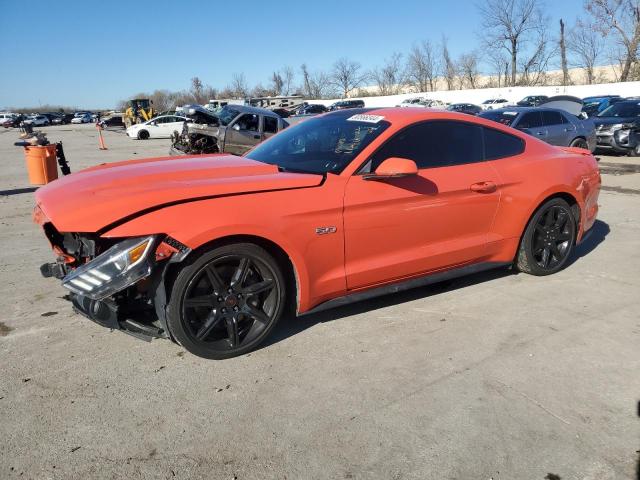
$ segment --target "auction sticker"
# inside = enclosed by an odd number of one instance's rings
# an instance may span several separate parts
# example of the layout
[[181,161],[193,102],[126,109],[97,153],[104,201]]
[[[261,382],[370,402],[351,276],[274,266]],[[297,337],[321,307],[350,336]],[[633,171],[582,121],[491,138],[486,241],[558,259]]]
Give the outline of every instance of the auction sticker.
[[352,116],[347,119],[349,121],[356,121],[370,123],[378,123],[384,119],[385,118],[384,116],[376,115],[361,114],[357,114]]

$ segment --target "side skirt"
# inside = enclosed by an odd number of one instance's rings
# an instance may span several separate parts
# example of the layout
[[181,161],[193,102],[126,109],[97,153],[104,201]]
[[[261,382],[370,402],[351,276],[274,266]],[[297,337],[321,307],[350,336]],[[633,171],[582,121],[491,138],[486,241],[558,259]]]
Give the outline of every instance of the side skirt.
[[391,294],[444,281],[485,271],[495,269],[512,265],[512,262],[485,262],[461,267],[445,271],[382,286],[363,291],[360,291],[323,302],[315,307],[298,315],[302,316],[353,303],[384,295]]

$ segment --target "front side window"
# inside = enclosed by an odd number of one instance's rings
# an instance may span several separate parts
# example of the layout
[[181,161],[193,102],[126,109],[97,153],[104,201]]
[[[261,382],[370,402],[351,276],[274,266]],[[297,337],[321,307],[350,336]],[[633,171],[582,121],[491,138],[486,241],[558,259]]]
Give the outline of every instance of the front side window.
[[386,158],[397,157],[414,160],[419,169],[441,167],[471,163],[482,161],[483,149],[482,126],[453,121],[431,121],[413,125],[399,132],[381,147],[374,155],[371,162],[371,171],[374,171]]
[[255,114],[244,114],[238,119],[236,123],[240,128],[240,130],[248,131],[252,131],[259,132],[259,116]]
[[607,108],[597,115],[599,117],[636,117],[640,116],[640,103],[634,103],[620,102],[612,105]]

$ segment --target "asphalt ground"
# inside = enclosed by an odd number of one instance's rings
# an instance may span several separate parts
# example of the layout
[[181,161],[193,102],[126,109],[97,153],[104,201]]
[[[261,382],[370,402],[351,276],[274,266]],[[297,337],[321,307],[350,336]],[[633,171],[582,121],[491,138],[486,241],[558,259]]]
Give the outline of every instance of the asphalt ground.
[[[0,479],[176,478],[219,479],[629,479],[638,477],[640,437],[640,160],[624,157],[602,157],[603,187],[600,216],[589,239],[577,249],[569,267],[554,276],[540,277],[494,271],[281,322],[268,342],[252,354],[219,362],[196,358],[168,341],[145,342],[100,327],[72,312],[58,281],[40,277],[39,265],[54,258],[44,237],[31,220],[33,199],[15,129],[0,132]],[[106,151],[99,150],[95,126],[83,125],[45,128],[51,141],[62,141],[72,170],[121,159],[166,155],[169,140],[134,141],[117,131],[105,131]]]

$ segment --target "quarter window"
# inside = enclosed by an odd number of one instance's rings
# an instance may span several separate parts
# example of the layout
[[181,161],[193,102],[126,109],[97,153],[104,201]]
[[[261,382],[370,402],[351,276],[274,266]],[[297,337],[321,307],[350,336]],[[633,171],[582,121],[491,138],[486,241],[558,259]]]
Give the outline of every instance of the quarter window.
[[484,143],[485,147],[484,156],[485,160],[493,160],[517,155],[523,153],[525,146],[525,142],[521,139],[512,135],[496,130],[489,128],[483,128],[484,134]]
[[380,163],[389,157],[397,157],[409,159],[415,161],[419,169],[457,165],[482,161],[483,148],[482,127],[462,122],[448,121],[432,121],[413,125],[399,132],[386,143],[374,154],[371,164],[371,170],[375,170]]

